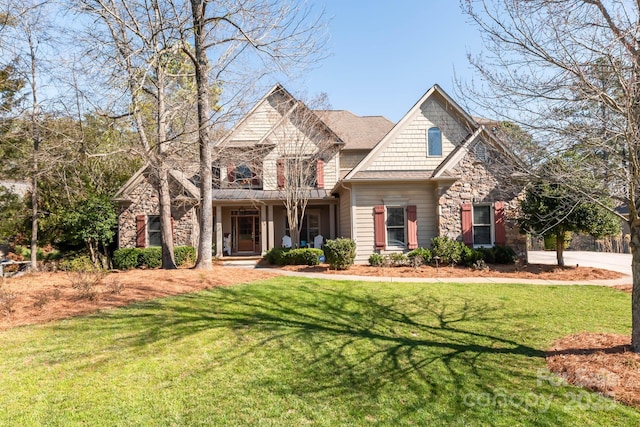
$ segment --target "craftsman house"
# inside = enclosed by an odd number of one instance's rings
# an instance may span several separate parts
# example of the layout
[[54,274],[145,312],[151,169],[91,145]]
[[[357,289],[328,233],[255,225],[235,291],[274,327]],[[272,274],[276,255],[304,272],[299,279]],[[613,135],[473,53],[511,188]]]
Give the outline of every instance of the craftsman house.
[[[518,190],[511,187],[511,180],[502,160],[511,155],[489,128],[469,115],[436,84],[395,125],[382,116],[360,117],[346,111],[312,111],[277,84],[215,145],[213,205],[215,218],[215,244],[217,255],[222,256],[224,249],[234,255],[256,255],[287,243],[290,233],[285,206],[291,187],[303,186],[306,208],[299,240],[302,245],[316,245],[327,239],[346,237],[354,239],[357,245],[356,262],[366,262],[371,253],[406,252],[418,247],[428,247],[434,236],[449,236],[476,247],[505,244],[514,248],[521,258],[526,258],[526,241],[512,221],[517,204]],[[152,246],[160,243],[157,195],[147,180],[144,167],[121,188],[116,197],[120,205],[118,247]],[[172,212],[175,245],[196,245],[198,232],[198,177],[195,169],[170,172],[173,201]]]

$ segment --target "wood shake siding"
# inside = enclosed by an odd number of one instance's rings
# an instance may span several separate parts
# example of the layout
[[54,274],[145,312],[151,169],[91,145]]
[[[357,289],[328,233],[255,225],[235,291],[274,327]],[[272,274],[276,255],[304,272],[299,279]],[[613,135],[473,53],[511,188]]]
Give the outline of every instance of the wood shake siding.
[[[433,170],[449,155],[456,145],[460,144],[470,132],[435,100],[431,99],[425,102],[412,120],[366,169],[370,171],[377,170]],[[442,133],[442,156],[432,157],[427,157],[427,130],[432,127],[439,127]]]
[[375,251],[374,206],[384,204],[383,199],[390,205],[390,200],[395,199],[403,205],[415,205],[417,214],[418,247],[429,247],[431,239],[436,236],[438,231],[437,216],[437,202],[433,185],[425,183],[417,183],[413,185],[400,184],[364,185],[356,186],[356,235],[357,248],[356,263],[366,263],[370,254]]
[[234,132],[233,139],[240,141],[245,140],[250,141],[259,140],[272,128],[274,120],[277,120],[280,116],[272,104],[268,102],[265,102],[260,105],[253,114],[250,119]]

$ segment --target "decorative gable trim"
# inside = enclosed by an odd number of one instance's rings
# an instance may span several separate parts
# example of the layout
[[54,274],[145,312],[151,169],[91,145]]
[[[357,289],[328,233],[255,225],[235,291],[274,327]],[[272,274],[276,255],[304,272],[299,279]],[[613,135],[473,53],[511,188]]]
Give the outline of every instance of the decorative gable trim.
[[142,167],[121,187],[114,196],[114,200],[119,201],[124,201],[128,200],[129,193],[134,189],[140,185],[144,179],[144,173],[149,166],[148,164]]

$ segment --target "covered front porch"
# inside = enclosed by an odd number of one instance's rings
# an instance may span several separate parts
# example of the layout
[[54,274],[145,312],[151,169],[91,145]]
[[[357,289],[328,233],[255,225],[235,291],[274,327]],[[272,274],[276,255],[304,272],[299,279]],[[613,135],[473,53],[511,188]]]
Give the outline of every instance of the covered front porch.
[[[240,257],[249,257],[262,255],[270,249],[276,247],[281,247],[283,237],[289,234],[288,224],[285,206],[281,200],[268,197],[257,198],[249,197],[241,199],[220,198],[221,194],[213,194],[219,197],[213,200],[215,220],[215,253],[217,257],[229,256]],[[301,246],[313,246],[314,239],[319,235],[325,240],[335,238],[337,234],[337,206],[338,200],[323,191],[309,200],[303,219],[300,238]],[[236,191],[235,196],[245,195]]]

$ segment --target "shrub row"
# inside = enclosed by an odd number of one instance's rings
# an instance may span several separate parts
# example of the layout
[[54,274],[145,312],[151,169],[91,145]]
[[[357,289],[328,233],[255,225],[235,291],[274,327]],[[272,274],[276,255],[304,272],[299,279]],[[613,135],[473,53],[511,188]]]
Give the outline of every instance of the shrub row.
[[318,265],[320,262],[319,257],[323,255],[323,251],[321,249],[311,248],[299,248],[295,249],[285,248],[274,248],[265,253],[265,258],[270,264],[277,265]]
[[[143,267],[150,268],[157,268],[161,266],[162,262],[162,253],[160,247],[152,247],[148,248],[124,248],[114,251],[113,258],[113,265],[115,269],[125,270]],[[186,266],[192,264],[196,258],[196,252],[194,247],[186,246],[178,246],[174,248],[174,255],[176,266]]]
[[324,244],[324,253],[321,249],[305,248],[298,249],[278,248],[274,248],[268,251],[264,257],[270,264],[277,265],[318,265],[320,256],[325,255],[330,268],[338,270],[346,270],[354,263],[356,246],[354,241],[350,239],[338,238],[339,239],[329,240]]
[[516,254],[514,250],[507,246],[497,246],[489,248],[480,248],[476,249],[470,248],[461,242],[447,237],[434,237],[432,241],[431,249],[425,248],[418,248],[406,254],[400,253],[395,253],[384,255],[376,253],[372,254],[369,258],[369,264],[373,266],[402,266],[411,265],[415,267],[422,265],[427,265],[432,264],[436,256],[440,265],[454,265],[475,266],[480,260],[486,263],[501,264],[513,264],[516,260]]

